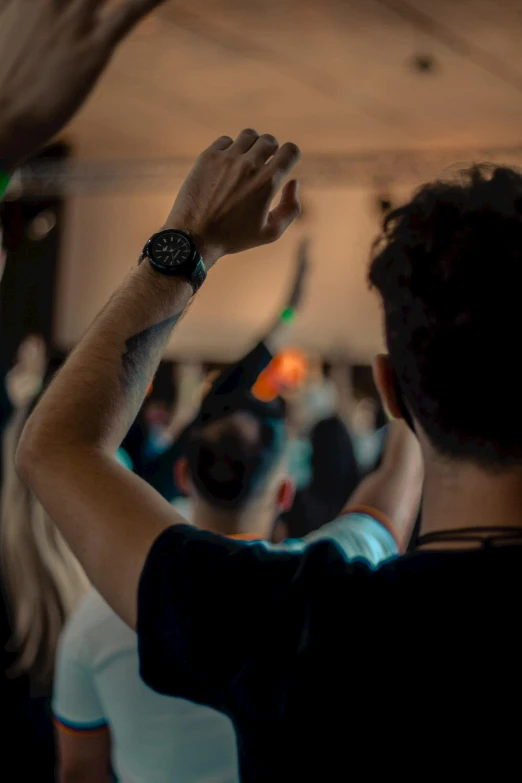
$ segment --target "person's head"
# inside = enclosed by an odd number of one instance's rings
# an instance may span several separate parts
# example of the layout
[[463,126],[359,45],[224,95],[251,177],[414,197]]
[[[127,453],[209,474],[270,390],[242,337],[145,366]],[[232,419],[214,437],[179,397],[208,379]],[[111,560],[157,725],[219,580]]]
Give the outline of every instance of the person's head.
[[210,527],[225,533],[246,533],[269,535],[277,514],[290,506],[294,493],[285,471],[285,456],[287,437],[283,420],[257,417],[252,412],[237,410],[214,420],[195,424],[190,430],[186,440],[185,457],[177,463],[177,482],[181,489],[196,501],[195,523],[201,526]]
[[487,470],[522,464],[522,425],[517,416],[522,396],[522,378],[516,362],[520,325],[522,278],[522,175],[510,169],[474,166],[452,181],[439,181],[423,186],[409,203],[385,216],[383,234],[375,246],[369,280],[382,296],[388,357],[378,357],[375,377],[391,414],[405,413],[434,456],[473,463]]

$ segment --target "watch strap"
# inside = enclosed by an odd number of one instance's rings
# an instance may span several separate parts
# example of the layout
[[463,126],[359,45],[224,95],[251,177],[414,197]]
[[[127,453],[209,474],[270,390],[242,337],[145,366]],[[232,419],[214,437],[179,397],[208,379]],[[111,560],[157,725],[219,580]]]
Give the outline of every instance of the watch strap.
[[203,284],[207,276],[207,273],[204,262],[200,254],[194,248],[194,254],[191,260],[197,262],[190,275],[182,268],[168,271],[153,261],[149,254],[149,249],[153,241],[157,237],[156,233],[146,244],[138,261],[139,266],[147,257],[152,267],[161,273],[169,276],[185,278],[191,285],[195,294]]
[[194,289],[194,293],[196,293],[205,281],[207,274],[207,272],[202,258],[199,255],[199,259],[190,279],[190,281]]

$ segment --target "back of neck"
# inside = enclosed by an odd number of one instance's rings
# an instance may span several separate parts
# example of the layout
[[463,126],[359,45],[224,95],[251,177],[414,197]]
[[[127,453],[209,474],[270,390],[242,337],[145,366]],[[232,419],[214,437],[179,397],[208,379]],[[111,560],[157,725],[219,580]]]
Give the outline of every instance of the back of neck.
[[195,499],[192,520],[193,524],[200,529],[226,536],[248,539],[271,539],[275,521],[273,516],[260,509],[250,507],[236,511],[230,511],[213,507],[200,499]]
[[439,531],[465,528],[522,527],[522,468],[518,467],[496,473],[490,472],[470,463],[436,460],[426,466],[423,496],[421,534]]

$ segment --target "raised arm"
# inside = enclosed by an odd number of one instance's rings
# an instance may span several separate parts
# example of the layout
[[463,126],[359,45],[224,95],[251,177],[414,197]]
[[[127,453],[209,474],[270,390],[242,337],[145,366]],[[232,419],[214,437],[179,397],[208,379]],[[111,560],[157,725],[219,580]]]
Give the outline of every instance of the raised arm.
[[[131,626],[135,625],[137,584],[150,546],[162,529],[183,519],[150,486],[117,464],[112,457],[141,405],[169,337],[191,298],[192,287],[183,277],[162,275],[147,261],[132,270],[88,331],[30,417],[18,449],[18,469],[54,520],[82,564],[90,580],[112,606]],[[296,181],[285,184],[279,205],[269,212],[272,199],[299,156],[299,149],[290,143],[280,147],[272,136],[259,136],[255,131],[244,130],[235,141],[222,136],[200,156],[179,194],[165,227],[190,233],[208,268],[222,256],[276,240],[299,213]]]
[[120,42],[146,14],[161,4],[162,0],[124,0],[112,8],[106,0],[16,0],[0,0],[0,198],[10,175],[24,160],[46,143],[65,126],[86,100]]
[[310,267],[309,256],[309,250],[310,240],[306,236],[300,241],[297,251],[294,275],[286,298],[283,307],[263,338],[265,344],[273,356],[285,345],[295,317],[296,312],[301,305],[304,295]]
[[419,442],[402,420],[394,420],[390,425],[381,465],[363,480],[351,497],[347,505],[348,510],[368,511],[379,518],[389,529],[397,543],[400,552],[406,551],[418,513],[421,498],[423,481],[423,466]]

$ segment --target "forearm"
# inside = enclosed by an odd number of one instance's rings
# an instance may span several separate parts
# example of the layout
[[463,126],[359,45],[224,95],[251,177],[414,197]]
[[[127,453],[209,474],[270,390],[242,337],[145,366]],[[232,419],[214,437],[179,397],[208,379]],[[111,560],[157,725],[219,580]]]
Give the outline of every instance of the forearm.
[[389,520],[392,532],[401,551],[406,550],[417,517],[422,493],[423,473],[420,450],[412,435],[411,441],[401,452],[385,453],[382,465],[375,471],[364,479],[352,495],[348,503],[348,508],[372,508]]
[[[187,306],[193,289],[184,277],[162,275],[146,261],[131,272],[96,320],[48,389],[27,423],[17,451],[17,468],[65,537],[93,585],[131,628],[135,627],[139,578],[153,542],[167,527],[184,521],[163,498],[135,474],[118,464],[113,456],[141,405],[170,335]],[[220,137],[200,156],[181,189],[165,225],[174,232],[180,229],[192,235],[208,269],[222,256],[274,240],[280,236],[299,210],[295,180],[285,186],[278,206],[266,214],[281,179],[298,160],[299,150],[289,143],[276,151],[277,143],[272,136],[259,137],[255,131],[245,129],[234,143],[229,137]],[[119,2],[115,12],[128,7]],[[137,10],[139,0],[133,0],[132,7]],[[251,176],[254,165],[258,176]]]
[[96,320],[64,366],[31,417],[22,440],[20,451],[38,456],[43,452],[66,452],[71,446],[102,450],[115,453],[143,402],[148,386],[158,366],[168,338],[188,304],[192,291],[188,283],[178,278],[163,277],[146,263],[131,272]]

